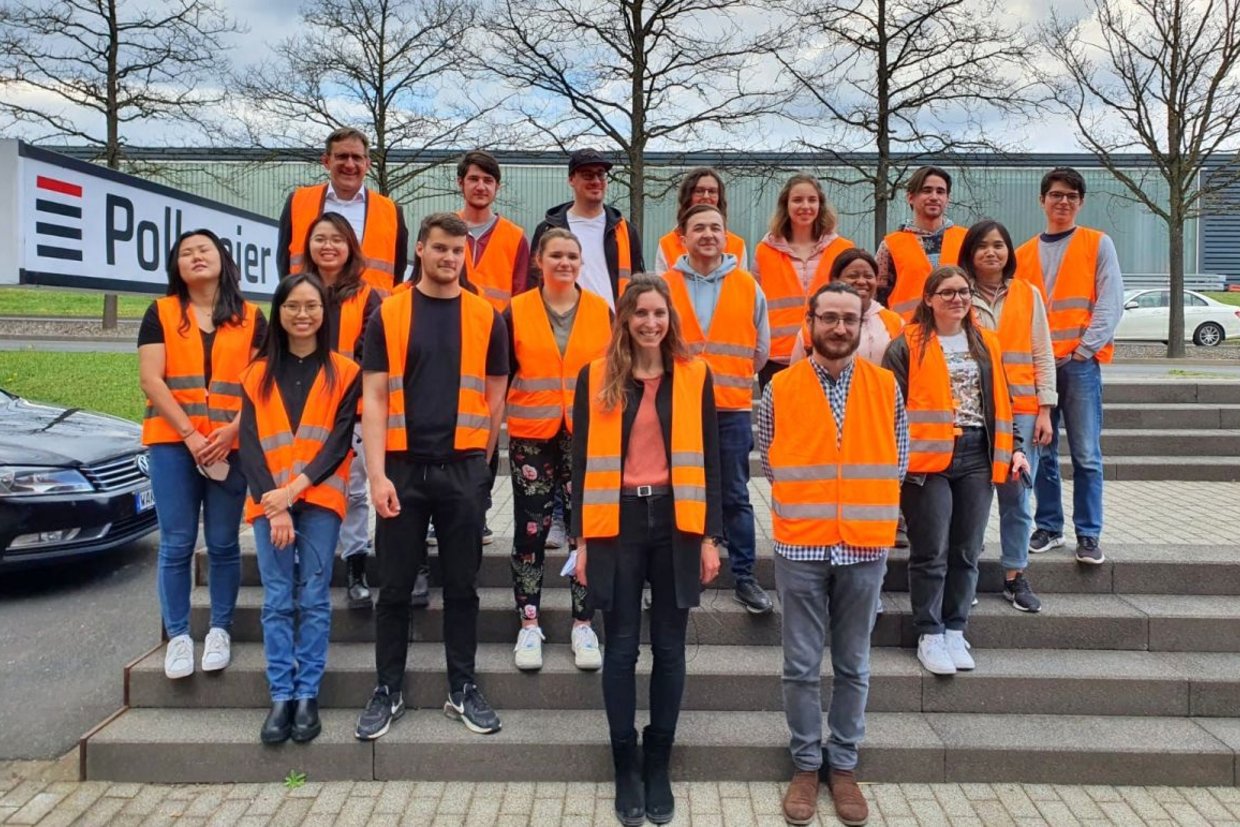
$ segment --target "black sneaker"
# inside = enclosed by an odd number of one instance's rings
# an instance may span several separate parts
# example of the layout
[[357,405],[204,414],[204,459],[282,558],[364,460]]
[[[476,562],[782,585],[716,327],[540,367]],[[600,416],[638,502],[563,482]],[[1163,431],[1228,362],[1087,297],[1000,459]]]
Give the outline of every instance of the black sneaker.
[[1044,529],[1038,528],[1033,533],[1029,542],[1029,552],[1036,554],[1047,552],[1055,548],[1059,548],[1065,546],[1065,541],[1062,534],[1054,534]]
[[1078,537],[1078,543],[1076,549],[1075,556],[1076,560],[1080,563],[1091,565],[1097,565],[1101,564],[1105,561],[1105,557],[1101,549],[1097,538],[1089,537]]
[[429,604],[429,566],[423,566],[419,570],[416,576],[414,586],[411,595],[410,604],[413,609],[421,609],[426,608]]
[[499,717],[491,707],[475,684],[465,684],[462,690],[450,693],[449,697],[444,706],[445,715],[450,718],[461,720],[470,731],[480,734],[489,734],[497,732],[502,728]]
[[490,545],[493,541],[493,533],[489,526],[484,525],[482,533],[482,545]]
[[1041,606],[1040,599],[1034,594],[1028,581],[1022,573],[1018,573],[1014,579],[1005,581],[1002,592],[1005,599],[1012,603],[1013,607],[1022,612],[1036,613],[1040,611]]
[[366,576],[366,554],[356,554],[346,559],[347,577],[347,608],[352,609],[368,609],[372,607],[371,591]]
[[746,608],[748,612],[758,615],[764,615],[770,613],[774,608],[772,600],[762,588],[754,581],[748,580],[737,583],[734,594],[734,599]]
[[393,695],[386,686],[377,686],[358,720],[355,735],[358,740],[374,740],[384,735],[388,730],[392,721],[398,719],[406,711],[402,693],[398,692]]

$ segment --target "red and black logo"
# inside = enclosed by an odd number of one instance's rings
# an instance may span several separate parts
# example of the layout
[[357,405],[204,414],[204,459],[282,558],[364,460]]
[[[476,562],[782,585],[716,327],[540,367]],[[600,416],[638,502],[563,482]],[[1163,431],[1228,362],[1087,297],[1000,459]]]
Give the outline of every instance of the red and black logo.
[[36,179],[36,186],[39,191],[35,206],[38,216],[35,232],[38,238],[37,253],[38,257],[74,261],[83,261],[82,240],[82,186],[46,176],[39,175]]

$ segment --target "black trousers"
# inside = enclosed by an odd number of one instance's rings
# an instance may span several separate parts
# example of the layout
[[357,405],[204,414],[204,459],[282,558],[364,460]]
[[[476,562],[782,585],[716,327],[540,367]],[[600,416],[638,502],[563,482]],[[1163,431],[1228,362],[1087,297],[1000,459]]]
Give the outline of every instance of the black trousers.
[[675,733],[684,688],[686,667],[685,650],[688,609],[677,609],[674,584],[673,561],[674,511],[670,495],[645,498],[620,497],[620,547],[614,585],[612,610],[604,612],[605,638],[602,684],[610,734],[621,741],[634,733],[636,709],[635,673],[642,622],[642,593],[645,582],[651,584],[652,604],[649,613],[651,647],[653,659],[649,698],[651,728],[670,737]]
[[394,692],[401,689],[405,671],[410,631],[410,598],[418,570],[426,562],[426,536],[429,519],[434,519],[443,580],[443,635],[450,692],[459,690],[467,683],[474,683],[479,603],[476,585],[482,555],[483,489],[490,482],[487,462],[480,456],[445,464],[424,464],[388,457],[386,471],[397,491],[401,509],[398,517],[377,519],[375,545],[382,582],[376,609],[376,663],[378,682]]

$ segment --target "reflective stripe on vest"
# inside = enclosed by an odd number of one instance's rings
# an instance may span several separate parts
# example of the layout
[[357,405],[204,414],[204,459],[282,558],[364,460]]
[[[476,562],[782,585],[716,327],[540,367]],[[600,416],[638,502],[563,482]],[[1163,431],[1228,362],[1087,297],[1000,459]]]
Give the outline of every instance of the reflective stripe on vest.
[[[674,228],[660,239],[660,249],[669,270],[674,268],[679,258],[688,252],[681,241],[679,230]],[[724,253],[736,256],[738,268],[744,266],[743,255],[745,251],[745,241],[739,236],[729,231],[727,231]]]
[[465,258],[466,273],[469,281],[477,287],[484,298],[501,313],[509,306],[512,296],[514,270],[524,231],[517,225],[499,215],[491,231],[481,257],[476,263],[473,254],[476,243],[472,235],[468,237]]
[[[392,200],[368,188],[365,194],[366,207],[363,234],[359,241],[366,260],[366,267],[362,276],[367,283],[386,292],[393,291],[399,224],[397,207]],[[306,253],[305,246],[310,228],[322,214],[328,184],[298,187],[293,193],[290,210],[289,274],[302,272]]]
[[[924,249],[921,236],[910,231],[897,231],[887,235],[884,240],[892,257],[896,280],[887,301],[888,307],[899,315],[907,323],[922,300],[925,281],[934,268]],[[967,230],[963,226],[953,225],[944,230],[938,266],[957,264],[961,245]]]
[[997,332],[1003,350],[1002,361],[1012,401],[1013,412],[1021,414],[1038,414],[1038,407],[1036,377],[1032,348],[1032,331],[1034,304],[1034,287],[1022,279],[1012,279],[1008,284]]
[[[906,403],[910,440],[909,473],[937,473],[948,469],[954,452],[955,436],[955,411],[946,359],[937,335],[931,333],[923,354],[920,345],[922,330],[920,325],[912,324],[905,327],[903,333],[908,346],[908,398]],[[978,328],[988,352],[992,377],[993,403],[995,418],[994,448],[992,458],[992,482],[998,483],[1006,482],[1013,448],[1012,407],[1005,374],[1001,360],[1001,345],[995,332]]]
[[[155,301],[163,334],[165,353],[165,381],[174,398],[189,417],[194,429],[205,436],[232,422],[241,411],[240,375],[250,361],[258,308],[250,302],[244,302],[242,324],[224,324],[216,329],[211,352],[212,377],[209,388],[205,386],[203,373],[205,362],[201,333],[194,312],[187,312],[188,327],[182,330],[182,306],[179,297],[169,296]],[[143,444],[177,443],[183,441],[176,429],[159,415],[148,400],[145,411],[142,433]],[[234,439],[233,450],[240,444]]]
[[[672,378],[670,471],[677,528],[683,532],[700,535],[705,531],[706,500],[703,433],[700,413],[707,366],[700,359],[674,363]],[[583,536],[588,537],[617,537],[620,529],[619,498],[622,478],[621,435],[623,413],[619,405],[612,412],[602,409],[599,392],[604,385],[605,359],[598,359],[590,363],[589,378],[590,398],[586,466],[582,487],[583,503],[582,516]]]
[[680,319],[683,338],[693,354],[701,354],[711,369],[716,407],[725,411],[751,411],[753,402],[754,358],[758,333],[754,321],[756,307],[757,285],[753,277],[744,270],[733,270],[722,279],[709,331],[702,330],[690,298],[683,273],[674,267],[663,274]]
[[[485,450],[490,432],[490,414],[485,395],[486,357],[495,316],[494,308],[483,299],[466,290],[460,293],[461,331],[460,355],[461,374],[457,391],[457,418],[453,446],[457,450],[475,449]],[[384,329],[388,359],[388,409],[386,451],[406,451],[408,446],[406,420],[407,406],[413,403],[405,398],[404,386],[409,340],[413,322],[414,290],[403,290],[384,300],[380,308],[380,314]],[[443,389],[428,389],[428,392],[442,392]]]
[[[320,368],[308,395],[296,433],[292,432],[284,402],[275,383],[266,399],[262,396],[261,387],[268,363],[265,359],[254,363],[243,373],[242,384],[254,407],[255,421],[267,468],[277,487],[286,487],[318,456],[330,434],[345,393],[361,370],[355,362],[337,353],[331,353],[330,357],[336,373],[335,385],[328,387],[326,379],[326,371]],[[299,499],[330,510],[343,519],[347,504],[347,484],[352,455],[350,450],[339,466],[324,482],[306,489]],[[254,500],[266,492],[251,491],[245,502],[245,520],[250,523],[265,513],[262,505]]]
[[[1079,347],[1081,339],[1091,323],[1097,292],[1096,274],[1099,249],[1103,233],[1089,228],[1077,227],[1071,236],[1056,275],[1053,293],[1048,297],[1039,251],[1039,237],[1035,236],[1017,249],[1017,277],[1028,282],[1039,290],[1046,305],[1053,349],[1057,361],[1067,358]],[[1114,343],[1109,343],[1095,354],[1100,363],[1112,362]]]
[[513,347],[517,371],[508,390],[506,410],[510,437],[547,440],[553,438],[563,424],[572,432],[572,413],[576,378],[582,367],[604,354],[610,339],[610,311],[605,299],[592,292],[582,289],[565,353],[561,355],[546,310],[541,290],[525,291],[512,299],[511,308]]
[[769,358],[786,364],[790,359],[796,336],[804,324],[808,298],[819,286],[827,281],[835,258],[843,251],[854,246],[853,242],[843,238],[835,238],[824,250],[808,290],[803,289],[800,279],[789,256],[763,241],[758,244],[755,251],[755,266],[767,302],[771,341]]
[[767,457],[772,471],[772,524],[775,541],[795,546],[831,546],[842,542],[855,547],[889,547],[894,544],[900,504],[899,459],[895,428],[895,375],[863,359],[855,360],[844,416],[845,430],[841,440],[829,404],[811,362],[807,358],[774,376],[771,383],[775,430]]

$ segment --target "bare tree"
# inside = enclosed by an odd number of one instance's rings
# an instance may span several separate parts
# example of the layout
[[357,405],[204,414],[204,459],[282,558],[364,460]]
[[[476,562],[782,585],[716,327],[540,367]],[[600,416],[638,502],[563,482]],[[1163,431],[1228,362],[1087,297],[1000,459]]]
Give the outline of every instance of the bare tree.
[[[1089,16],[1075,21],[1053,16],[1041,33],[1049,54],[1063,63],[1060,73],[1046,77],[1057,104],[1073,118],[1079,139],[1125,187],[1130,197],[1167,222],[1171,297],[1168,357],[1184,357],[1184,222],[1202,216],[1227,186],[1240,180],[1237,130],[1240,125],[1240,0],[1089,0]],[[1124,169],[1116,155],[1136,151],[1151,155],[1155,173],[1167,185],[1167,202],[1149,193],[1144,178]]]
[[256,144],[318,143],[330,130],[343,126],[359,127],[372,135],[372,173],[378,190],[386,195],[408,186],[435,163],[427,159],[427,151],[459,146],[483,109],[465,91],[459,71],[464,40],[476,23],[476,4],[467,0],[311,0],[302,8],[299,32],[276,46],[274,58],[238,76],[237,87],[255,109],[250,118],[250,134]]
[[630,195],[629,218],[639,230],[643,223],[648,177],[644,156],[651,143],[665,142],[671,150],[706,149],[702,144],[751,136],[756,119],[779,110],[786,98],[757,65],[765,45],[762,19],[754,5],[746,0],[501,0],[486,26],[491,48],[481,55],[481,70],[523,95],[516,99],[518,115],[548,145],[563,149],[588,137],[602,139],[624,157]]
[[890,203],[898,197],[900,183],[910,169],[954,153],[1008,149],[1000,130],[1035,103],[1032,85],[1018,69],[1030,47],[998,0],[847,0],[841,4],[796,2],[787,3],[794,20],[788,36],[799,31],[802,39],[798,50],[783,45],[772,53],[796,84],[798,104],[788,114],[826,139],[803,139],[803,145],[851,171],[834,179],[838,184],[865,186],[872,193],[875,246],[888,231]]

